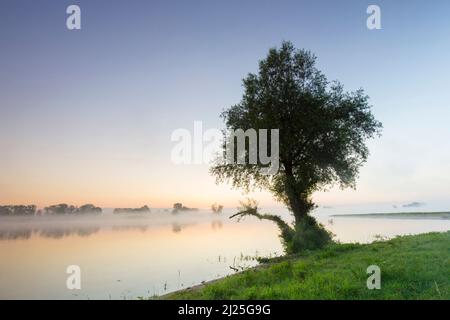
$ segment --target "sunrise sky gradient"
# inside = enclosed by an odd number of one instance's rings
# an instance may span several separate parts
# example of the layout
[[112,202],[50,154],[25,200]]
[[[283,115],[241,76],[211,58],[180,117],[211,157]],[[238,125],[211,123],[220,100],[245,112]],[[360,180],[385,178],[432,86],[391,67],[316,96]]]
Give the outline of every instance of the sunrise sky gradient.
[[[450,77],[450,1],[438,1],[297,1],[38,1],[0,1],[0,204],[34,204],[41,206],[64,202],[78,205],[92,203],[104,207],[142,206],[169,207],[176,201],[194,207],[207,207],[215,201],[234,207],[244,195],[226,185],[217,186],[206,165],[176,165],[171,162],[170,153],[174,143],[170,141],[171,132],[179,128],[193,129],[194,120],[202,121],[205,128],[223,128],[219,113],[225,108],[240,101],[242,93],[241,79],[248,73],[257,71],[257,61],[265,57],[269,48],[289,39],[297,47],[312,50],[318,57],[318,66],[330,80],[339,79],[349,91],[363,87],[370,98],[375,116],[384,124],[383,136],[369,143],[371,155],[360,176],[357,190],[337,190],[316,194],[315,198],[320,205],[426,202],[450,204]],[[67,31],[65,9],[70,4],[79,4],[82,12],[82,30]],[[382,30],[367,30],[366,25],[366,8],[370,3],[381,6]],[[253,196],[264,205],[276,205],[269,194],[257,192]]]

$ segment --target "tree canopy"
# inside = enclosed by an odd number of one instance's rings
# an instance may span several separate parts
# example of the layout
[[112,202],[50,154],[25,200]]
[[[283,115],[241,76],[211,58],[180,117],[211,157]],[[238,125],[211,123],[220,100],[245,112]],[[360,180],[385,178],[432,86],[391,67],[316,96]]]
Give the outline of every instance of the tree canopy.
[[243,81],[244,92],[241,102],[225,110],[222,114],[227,130],[270,129],[279,129],[279,171],[266,176],[260,173],[261,164],[218,163],[211,168],[211,173],[216,176],[218,182],[229,181],[235,186],[248,190],[259,187],[269,190],[277,200],[281,201],[293,212],[296,226],[314,207],[311,197],[314,192],[339,184],[342,188],[355,187],[359,169],[370,155],[365,141],[380,134],[382,125],[372,114],[369,98],[362,89],[352,92],[345,91],[343,85],[337,81],[330,82],[316,66],[316,56],[307,50],[295,49],[291,42],[283,42],[280,48],[272,48],[265,59],[259,62],[259,69],[256,74],[250,73]]

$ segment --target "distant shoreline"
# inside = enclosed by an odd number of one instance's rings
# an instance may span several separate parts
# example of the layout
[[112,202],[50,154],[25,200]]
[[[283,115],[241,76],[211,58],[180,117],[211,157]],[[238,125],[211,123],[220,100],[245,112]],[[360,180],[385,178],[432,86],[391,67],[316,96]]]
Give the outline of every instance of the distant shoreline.
[[356,214],[337,214],[329,216],[331,217],[347,217],[376,218],[378,217],[383,218],[411,218],[420,219],[425,218],[430,219],[450,219],[450,212],[400,212],[396,213],[378,213]]

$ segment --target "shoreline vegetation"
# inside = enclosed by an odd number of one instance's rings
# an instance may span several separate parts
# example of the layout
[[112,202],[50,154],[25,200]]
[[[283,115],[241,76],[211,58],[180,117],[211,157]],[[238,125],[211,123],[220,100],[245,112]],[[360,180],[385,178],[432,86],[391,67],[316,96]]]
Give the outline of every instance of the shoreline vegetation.
[[362,218],[379,218],[377,217],[384,218],[409,218],[440,219],[450,219],[450,212],[400,212],[396,213],[378,213],[356,214],[340,214],[330,215],[330,217],[337,218],[341,217]]
[[[155,298],[164,299],[204,299],[208,300],[251,299],[443,299],[450,299],[450,231],[439,233],[435,232],[416,235],[401,236],[385,241],[376,241],[369,244],[333,244],[321,249],[266,260],[256,267],[239,273],[196,286],[171,293]],[[378,265],[381,271],[381,290],[369,290],[366,285],[369,275],[366,268],[371,265]]]
[[138,208],[117,208],[113,210],[114,215],[115,214],[128,213],[149,213],[151,212],[150,208],[146,205],[142,206],[144,207]]
[[[92,204],[86,204],[79,207],[62,203],[63,204],[53,205],[39,209],[34,205],[0,205],[0,217],[8,216],[10,217],[37,216],[79,215],[84,214],[99,214],[103,213],[103,209]],[[355,218],[415,218],[438,219],[450,219],[450,211],[429,212],[414,211],[410,212],[399,212],[377,213],[347,214],[333,214],[328,216],[332,218],[348,217]],[[137,214],[144,213],[150,213],[153,211],[149,206],[145,205],[138,208],[113,208],[113,214],[126,214],[133,213]],[[175,203],[171,209],[160,209],[156,211],[170,212],[175,214],[181,212],[194,212],[201,209],[187,207],[180,203]],[[214,203],[210,209],[212,213],[221,214],[225,206]]]
[[[62,203],[61,204],[53,205],[39,209],[38,209],[36,205],[0,205],[0,217],[23,217],[46,216],[72,216],[88,214],[99,214],[103,213],[103,209],[92,204],[86,204],[79,207]],[[146,214],[151,213],[150,207],[146,205],[138,208],[117,208],[113,209],[113,214]],[[190,208],[185,206],[181,203],[175,203],[171,211],[174,214],[181,212],[198,211],[198,208]],[[212,213],[221,213],[223,209],[222,205],[213,204],[211,207]],[[164,212],[169,212],[169,209],[163,209]]]
[[185,211],[198,211],[198,208],[190,208],[185,206],[181,203],[175,203],[173,206],[172,213],[176,214],[177,213]]
[[79,207],[63,203],[61,204],[53,205],[46,207],[42,209],[38,209],[36,205],[6,205],[0,206],[0,216],[44,216],[67,215],[73,215],[96,214],[101,214],[103,209],[92,204],[86,204]]

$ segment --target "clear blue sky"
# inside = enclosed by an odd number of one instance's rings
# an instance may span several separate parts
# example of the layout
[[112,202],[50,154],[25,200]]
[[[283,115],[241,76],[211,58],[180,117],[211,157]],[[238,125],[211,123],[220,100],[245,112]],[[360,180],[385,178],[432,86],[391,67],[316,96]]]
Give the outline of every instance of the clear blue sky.
[[[164,206],[180,201],[197,206],[206,206],[215,201],[223,201],[231,205],[242,197],[238,192],[230,192],[228,186],[216,186],[206,166],[175,166],[170,162],[171,132],[178,128],[193,129],[193,120],[203,120],[205,128],[222,126],[219,116],[222,109],[238,102],[242,93],[241,80],[246,74],[257,70],[257,62],[265,56],[269,48],[289,39],[297,47],[311,49],[318,57],[318,66],[330,80],[339,79],[349,91],[362,87],[370,97],[375,116],[384,123],[383,137],[370,143],[371,158],[364,168],[356,191],[338,191],[315,195],[319,202],[325,204],[382,202],[403,203],[414,201],[450,203],[449,195],[450,175],[450,80],[450,1],[440,1],[222,1],[44,1],[2,0],[0,7],[0,203],[36,203],[40,205],[63,201],[76,203],[91,202],[105,206],[150,204]],[[82,29],[77,31],[66,30],[66,6],[77,3],[81,8]],[[371,3],[381,7],[382,30],[367,30],[366,25],[366,8]],[[271,203],[270,196],[257,195],[263,203]]]

